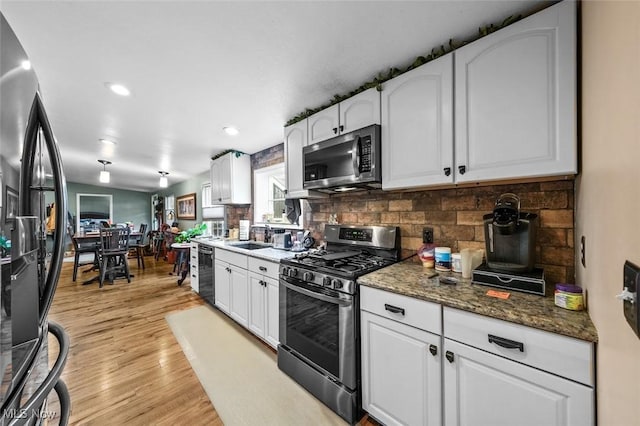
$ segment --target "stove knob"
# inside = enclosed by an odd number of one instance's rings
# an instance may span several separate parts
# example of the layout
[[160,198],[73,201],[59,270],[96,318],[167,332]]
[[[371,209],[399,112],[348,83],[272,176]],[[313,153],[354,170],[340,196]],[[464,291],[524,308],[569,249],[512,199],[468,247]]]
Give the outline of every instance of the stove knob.
[[287,275],[290,277],[296,277],[298,273],[298,270],[294,268],[290,268],[287,272]]
[[303,280],[306,281],[310,282],[313,281],[314,277],[314,274],[311,272],[304,272],[303,276]]
[[286,267],[282,267],[281,271],[281,275],[286,276],[288,276],[288,272],[290,268]]
[[332,287],[336,289],[341,289],[343,286],[343,282],[337,279],[333,279],[332,282]]
[[331,281],[332,281],[330,277],[326,277],[326,275],[323,279],[323,286],[328,287],[332,286],[331,285]]

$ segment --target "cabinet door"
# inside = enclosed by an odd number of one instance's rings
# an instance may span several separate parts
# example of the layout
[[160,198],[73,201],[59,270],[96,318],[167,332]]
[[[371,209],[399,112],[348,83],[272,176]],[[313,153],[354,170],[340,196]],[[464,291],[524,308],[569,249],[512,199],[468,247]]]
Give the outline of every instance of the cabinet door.
[[307,143],[307,120],[303,120],[292,125],[285,127],[284,134],[285,164],[285,169],[287,185],[287,198],[298,198],[307,194],[303,187],[303,148]]
[[190,272],[189,270],[190,275],[190,285],[193,291],[194,291],[199,294],[199,276],[197,264],[190,263]]
[[453,91],[453,64],[452,55],[448,54],[386,82],[382,94],[382,189],[407,188],[449,183],[453,183],[453,107],[452,103]]
[[313,115],[308,118],[308,144],[320,142],[331,138],[339,134],[339,105],[336,104]]
[[441,425],[441,371],[440,336],[375,315],[361,310],[361,335],[363,408],[375,418],[387,425]]
[[380,124],[381,113],[380,108],[380,93],[376,88],[371,88],[339,103],[340,120],[339,127],[339,133],[344,133],[353,131],[374,124]]
[[211,199],[212,195],[211,183],[207,182],[201,185],[201,193],[202,203],[201,201],[202,208],[208,207],[212,206],[212,203]]
[[272,347],[276,348],[279,343],[279,280],[264,276],[264,280],[266,283],[266,313],[265,320],[266,318],[265,331],[265,339]]
[[445,361],[444,368],[445,425],[478,425],[561,426],[582,426],[594,424],[594,396],[593,389],[569,380],[444,338]]
[[221,164],[217,159],[212,161],[210,167],[211,195],[212,203],[220,203],[222,200]]
[[214,263],[215,285],[215,304],[219,309],[228,314],[230,313],[230,278],[229,266],[226,262],[222,262],[216,259]]
[[248,328],[248,310],[249,306],[248,281],[248,275],[246,269],[239,268],[233,265],[229,265],[230,271],[230,316],[243,327]]
[[249,282],[249,309],[248,328],[255,334],[262,338],[265,338],[265,309],[266,305],[264,280],[262,275],[250,272],[248,276]]
[[215,160],[219,163],[220,176],[219,177],[220,197],[222,203],[232,203],[232,172],[231,157],[232,153],[229,153]]
[[575,2],[562,2],[555,5],[455,51],[456,157],[456,182],[566,174],[577,173],[576,110],[576,26]]

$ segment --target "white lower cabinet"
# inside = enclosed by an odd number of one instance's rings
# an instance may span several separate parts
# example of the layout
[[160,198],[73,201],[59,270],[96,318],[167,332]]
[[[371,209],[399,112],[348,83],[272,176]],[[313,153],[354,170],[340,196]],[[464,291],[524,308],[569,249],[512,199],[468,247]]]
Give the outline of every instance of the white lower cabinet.
[[195,292],[199,293],[199,275],[198,252],[198,242],[191,242],[189,257],[190,255],[189,265],[190,263],[190,272],[189,270],[190,278],[190,283],[191,287]]
[[214,268],[215,280],[215,305],[237,322],[245,327],[248,327],[249,295],[248,287],[249,289],[247,266],[247,256],[242,254],[221,249],[216,249]]
[[593,347],[591,343],[467,312],[445,307],[443,316],[444,344],[443,354],[445,425],[465,425],[576,426],[594,425],[595,421],[594,410]]
[[595,424],[595,404],[594,347],[593,343],[500,320],[364,286],[360,286],[361,308],[362,406],[371,416],[385,425],[508,426],[586,426]]
[[215,280],[215,305],[237,322],[265,341],[275,349],[279,343],[279,285],[278,274],[279,263],[269,261],[227,250],[216,248],[214,268]]
[[249,330],[264,340],[275,349],[279,343],[279,263],[272,262],[252,257],[249,257],[248,261],[249,275],[249,291],[250,293],[249,302],[250,309],[249,314]]
[[250,271],[249,276],[250,305],[249,320],[249,330],[267,342],[271,346],[276,348],[279,343],[278,332],[278,298],[279,284],[278,280],[255,273]]
[[238,267],[234,265],[230,265],[230,303],[230,310],[229,315],[237,322],[244,327],[248,327],[249,305],[248,275],[247,270]]
[[386,425],[442,425],[441,405],[441,337],[437,334],[415,327],[416,323],[423,322],[425,328],[441,329],[440,306],[429,302],[425,302],[371,288],[361,287],[361,334],[363,409],[376,419]]
[[[214,263],[215,285],[215,306],[219,308],[222,311],[228,314],[230,313],[230,285],[231,277],[229,273],[229,264],[216,259]],[[219,251],[216,248],[216,255]]]
[[572,381],[445,338],[444,343],[445,359],[444,363],[445,425],[535,426],[594,425],[592,405],[593,401],[593,389]]

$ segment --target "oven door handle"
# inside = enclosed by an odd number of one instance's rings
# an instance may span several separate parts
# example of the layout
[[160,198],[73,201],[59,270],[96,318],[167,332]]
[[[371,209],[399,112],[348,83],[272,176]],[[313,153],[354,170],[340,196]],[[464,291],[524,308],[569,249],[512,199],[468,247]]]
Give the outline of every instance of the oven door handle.
[[306,289],[292,284],[284,279],[279,280],[283,285],[289,289],[313,298],[319,300],[326,302],[331,303],[342,306],[347,306],[353,303],[350,301],[341,300],[336,298],[312,291]]

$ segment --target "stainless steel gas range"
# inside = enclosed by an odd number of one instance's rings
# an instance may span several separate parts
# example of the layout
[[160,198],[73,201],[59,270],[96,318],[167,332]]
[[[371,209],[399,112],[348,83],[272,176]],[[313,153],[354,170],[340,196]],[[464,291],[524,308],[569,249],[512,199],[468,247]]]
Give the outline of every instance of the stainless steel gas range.
[[359,304],[357,277],[399,261],[400,245],[400,233],[397,227],[343,225],[325,225],[326,248],[299,254],[293,258],[281,260],[279,301],[280,309],[280,344],[278,348],[278,367],[350,423],[355,423],[361,415],[360,375]]

